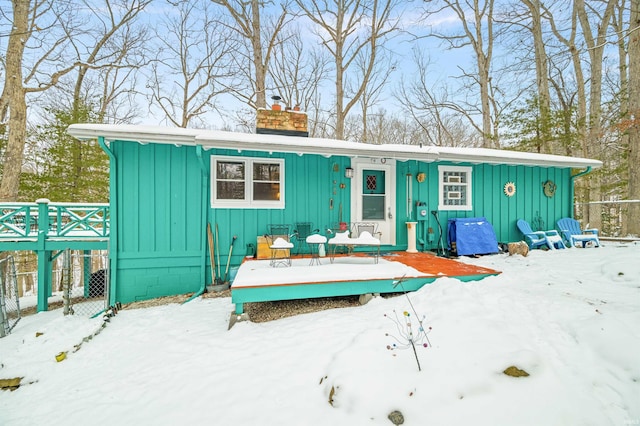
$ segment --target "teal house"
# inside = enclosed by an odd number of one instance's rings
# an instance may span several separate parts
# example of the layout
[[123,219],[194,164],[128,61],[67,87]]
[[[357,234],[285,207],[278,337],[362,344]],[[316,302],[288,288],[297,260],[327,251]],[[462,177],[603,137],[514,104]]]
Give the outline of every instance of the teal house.
[[404,251],[410,243],[407,223],[416,222],[416,245],[419,252],[437,249],[439,233],[438,218],[445,234],[448,219],[484,217],[492,224],[499,242],[521,241],[523,237],[515,226],[518,218],[552,229],[558,218],[572,216],[574,179],[602,165],[597,160],[499,150],[408,145],[378,145],[306,137],[306,114],[290,111],[259,111],[257,132],[252,134],[207,130],[125,125],[79,124],[69,126],[68,133],[81,140],[97,140],[110,158],[110,235],[111,301],[124,303],[168,295],[197,292],[212,280],[207,234],[207,226],[218,229],[217,254],[224,264],[239,265],[246,256],[254,253],[260,237],[267,233],[269,224],[310,223],[322,232],[340,223],[373,222],[377,224],[383,251]]

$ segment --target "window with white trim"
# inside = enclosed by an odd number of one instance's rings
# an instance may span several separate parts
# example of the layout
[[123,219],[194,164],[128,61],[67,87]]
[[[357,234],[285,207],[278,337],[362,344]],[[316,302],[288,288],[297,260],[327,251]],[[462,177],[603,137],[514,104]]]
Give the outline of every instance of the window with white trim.
[[211,156],[211,204],[213,208],[261,208],[284,209],[284,159],[276,159],[224,156]]
[[454,166],[439,166],[439,210],[472,210],[472,167]]

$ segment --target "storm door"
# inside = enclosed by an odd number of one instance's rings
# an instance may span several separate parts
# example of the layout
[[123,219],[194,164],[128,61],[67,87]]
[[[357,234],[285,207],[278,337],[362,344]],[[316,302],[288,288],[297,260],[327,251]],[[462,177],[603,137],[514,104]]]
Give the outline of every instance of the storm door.
[[355,170],[352,188],[352,222],[367,222],[376,224],[382,244],[395,244],[395,164],[394,160],[376,159],[353,159],[352,166]]

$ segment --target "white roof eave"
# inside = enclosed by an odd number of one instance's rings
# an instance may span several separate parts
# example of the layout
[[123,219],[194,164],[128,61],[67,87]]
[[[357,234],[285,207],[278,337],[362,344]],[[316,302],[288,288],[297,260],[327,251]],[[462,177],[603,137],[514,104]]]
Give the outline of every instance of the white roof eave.
[[256,135],[252,138],[246,138],[245,134],[231,133],[222,138],[217,135],[215,137],[205,134],[196,137],[196,143],[200,145],[205,149],[232,149],[240,151],[256,151],[273,153],[278,152],[302,154],[316,154],[325,156],[367,157],[394,159],[405,161],[412,159],[416,159],[426,162],[431,162],[438,159],[438,152],[432,147],[405,146],[391,145],[377,145],[355,142],[290,136]]
[[104,137],[105,141],[109,142],[117,140],[144,143],[159,143],[174,144],[195,145],[195,136],[203,130],[193,129],[173,128],[157,126],[120,125],[104,124],[73,124],[66,130],[69,134],[80,140],[96,139],[100,137]]
[[589,167],[594,168],[598,168],[602,167],[602,162],[598,160],[547,154],[542,154],[508,150],[503,150],[476,148],[454,148],[447,147],[443,148],[438,148],[440,161],[463,162],[475,164],[488,164],[521,165],[548,167],[575,168],[581,169]]
[[602,166],[602,161],[581,158],[503,150],[476,148],[459,148],[410,145],[376,145],[341,140],[260,134],[155,126],[100,124],[73,124],[68,129],[69,134],[81,140],[103,138],[108,142],[117,140],[144,143],[155,143],[192,146],[200,145],[205,149],[231,149],[239,151],[256,151],[273,153],[280,152],[301,154],[315,154],[327,157],[335,156],[384,158],[402,161],[417,160],[425,162],[446,161],[457,163],[517,165],[569,168],[598,168]]

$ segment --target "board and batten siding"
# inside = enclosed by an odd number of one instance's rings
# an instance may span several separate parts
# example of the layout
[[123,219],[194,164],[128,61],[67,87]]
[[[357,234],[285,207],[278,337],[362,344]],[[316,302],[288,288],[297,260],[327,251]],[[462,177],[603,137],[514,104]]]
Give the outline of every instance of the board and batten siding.
[[[213,225],[217,224],[220,243],[220,252],[226,259],[233,235],[237,236],[233,251],[232,264],[239,264],[247,252],[247,244],[257,245],[257,237],[267,234],[269,224],[290,224],[292,233],[296,223],[311,222],[313,228],[319,229],[323,234],[326,229],[339,221],[341,205],[343,220],[348,221],[350,216],[349,201],[351,180],[345,178],[344,169],[351,163],[347,157],[332,157],[328,158],[318,155],[303,155],[279,153],[249,152],[239,153],[233,150],[212,150],[206,152],[211,155],[249,157],[256,158],[285,159],[285,209],[246,208],[248,209],[209,208],[209,220]],[[344,184],[344,189],[339,185]]]
[[[117,236],[116,299],[123,303],[168,295],[195,292],[205,283],[212,282],[205,224],[218,225],[218,240],[216,247],[223,272],[226,267],[233,237],[237,236],[229,262],[232,266],[240,264],[247,253],[249,244],[256,246],[258,237],[268,233],[268,224],[290,224],[292,233],[297,222],[309,222],[322,233],[341,220],[347,222],[351,216],[350,202],[351,180],[345,177],[345,168],[351,165],[351,158],[339,156],[326,157],[321,155],[242,151],[226,149],[212,149],[202,152],[202,164],[198,159],[196,147],[165,144],[144,144],[115,141],[110,144],[116,158]],[[396,163],[396,245],[385,249],[405,250],[407,245],[406,222],[417,220],[417,201],[427,202],[428,221],[420,223],[418,237],[423,237],[426,227],[432,227],[437,235],[438,229],[431,211],[437,210],[439,192],[438,165],[472,166],[472,193],[473,209],[469,211],[438,211],[445,243],[448,219],[463,217],[486,217],[493,226],[500,242],[517,241],[523,239],[515,224],[521,217],[533,224],[539,216],[547,230],[554,228],[557,219],[571,215],[571,169],[439,162],[427,163],[411,160]],[[257,208],[215,208],[210,201],[211,179],[211,155],[284,159],[285,187],[285,207],[273,209]],[[406,174],[412,175],[412,215],[407,211]],[[544,196],[542,184],[550,179],[558,185],[554,198]],[[517,192],[511,198],[504,195],[504,185],[508,182],[515,182]],[[419,172],[426,173],[426,180],[421,184],[414,179]],[[425,249],[436,249],[434,242]]]
[[206,232],[203,228],[202,207],[202,190],[203,178],[194,147],[179,147],[163,144],[143,144],[115,141],[110,145],[117,159],[116,176],[118,209],[115,213],[118,221],[117,233],[118,243],[116,280],[118,284],[116,299],[124,303],[163,296],[193,292],[199,289],[204,278],[203,252]]
[[[541,219],[545,229],[556,229],[556,220],[571,215],[573,203],[570,199],[571,169],[502,165],[458,163],[428,163],[427,179],[429,183],[428,200],[428,210],[436,210],[438,206],[438,165],[472,166],[472,211],[454,211],[440,210],[439,215],[446,241],[446,227],[450,218],[484,217],[492,224],[499,242],[508,242],[519,241],[524,238],[515,225],[518,219],[525,219],[533,226],[537,218]],[[557,186],[554,197],[548,197],[544,195],[542,183],[548,180],[553,181]],[[504,187],[507,182],[514,182],[517,192],[511,197],[505,196]],[[437,233],[437,226],[431,214],[429,224]]]

